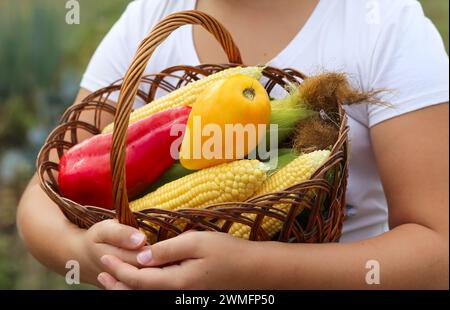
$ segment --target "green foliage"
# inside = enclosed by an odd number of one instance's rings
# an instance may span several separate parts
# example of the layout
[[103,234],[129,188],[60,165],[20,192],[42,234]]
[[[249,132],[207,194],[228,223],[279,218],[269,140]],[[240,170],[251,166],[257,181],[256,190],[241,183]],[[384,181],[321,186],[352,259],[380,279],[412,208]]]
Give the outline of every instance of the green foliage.
[[432,21],[435,24],[443,38],[444,42],[447,52],[449,51],[449,0],[419,0],[423,7],[425,13]]
[[0,114],[3,120],[0,123],[0,144],[4,147],[18,147],[25,146],[26,140],[20,137],[24,137],[31,128],[35,120],[32,110],[23,99],[23,98],[17,95],[16,95],[5,98],[0,106]]

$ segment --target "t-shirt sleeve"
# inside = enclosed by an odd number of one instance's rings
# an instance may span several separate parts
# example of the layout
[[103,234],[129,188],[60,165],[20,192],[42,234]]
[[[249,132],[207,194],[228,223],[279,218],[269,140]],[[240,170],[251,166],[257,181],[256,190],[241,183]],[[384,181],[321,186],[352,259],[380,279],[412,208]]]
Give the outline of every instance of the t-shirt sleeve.
[[389,90],[382,96],[384,100],[390,103],[389,105],[369,105],[368,110],[369,126],[371,127],[385,120],[410,112],[429,106],[449,101],[449,59],[438,31],[429,19],[425,17],[420,4],[416,1],[408,1],[395,13],[390,16],[377,39],[373,52],[370,70],[370,85],[375,89],[381,88]]

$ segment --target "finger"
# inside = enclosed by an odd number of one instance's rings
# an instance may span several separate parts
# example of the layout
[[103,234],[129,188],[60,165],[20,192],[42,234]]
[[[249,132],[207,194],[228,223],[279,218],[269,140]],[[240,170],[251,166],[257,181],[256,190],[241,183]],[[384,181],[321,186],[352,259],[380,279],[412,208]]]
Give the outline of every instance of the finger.
[[110,244],[97,244],[97,251],[99,259],[102,255],[112,255],[117,257],[123,261],[134,266],[138,267],[142,266],[137,260],[137,256],[140,252],[141,251],[148,248],[150,246],[146,246],[138,250],[130,250],[124,249],[109,245]]
[[198,251],[200,241],[198,237],[198,232],[188,232],[190,233],[185,233],[173,238],[158,242],[149,247],[146,248],[137,255],[137,262],[144,266],[159,266],[177,262],[188,259],[199,258]]
[[130,287],[134,289],[139,289],[138,280],[139,276],[138,269],[135,267],[122,261],[118,258],[112,255],[103,255],[100,260],[106,268],[108,273],[117,280],[121,282],[127,283],[131,283]]
[[143,233],[136,229],[132,227],[121,224],[114,220],[105,220],[96,224],[89,229],[93,234],[94,241],[98,243],[104,243],[121,248],[133,250],[142,247],[146,241],[146,237]]
[[113,290],[130,290],[132,289],[123,283],[118,281],[117,281],[115,285],[112,289]]
[[116,280],[116,279],[106,272],[103,272],[99,274],[97,278],[100,283],[108,290],[127,290],[131,289],[128,286],[121,282]]
[[122,261],[117,257],[109,255],[105,255],[100,259],[105,266],[109,274],[113,276],[117,280],[121,282],[132,289],[171,289],[175,288],[176,283],[175,279],[177,278],[176,272],[166,270],[159,268],[147,268],[139,269]]

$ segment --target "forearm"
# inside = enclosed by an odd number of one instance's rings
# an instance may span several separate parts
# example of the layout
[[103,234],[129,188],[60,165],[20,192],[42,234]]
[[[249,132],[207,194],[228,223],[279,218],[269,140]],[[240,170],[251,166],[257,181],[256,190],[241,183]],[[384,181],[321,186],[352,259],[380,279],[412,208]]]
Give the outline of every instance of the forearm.
[[87,282],[94,283],[98,272],[93,264],[86,261],[85,254],[78,241],[79,237],[84,231],[68,221],[59,209],[42,190],[34,177],[23,195],[18,208],[17,217],[17,221],[20,234],[31,254],[44,265],[50,269],[61,274],[65,274],[68,270],[64,268],[68,260],[77,260],[80,264],[80,271],[82,280]]
[[[400,226],[380,236],[366,240],[352,243],[306,244],[288,244],[271,242],[263,243],[255,242],[251,263],[253,270],[257,270],[255,278],[261,288],[310,289],[411,289],[448,288],[448,276],[449,256],[448,240],[445,236],[422,226],[413,224]],[[380,268],[380,285],[367,285],[366,280],[366,275],[369,271],[365,264],[370,260],[375,260],[379,262]]]

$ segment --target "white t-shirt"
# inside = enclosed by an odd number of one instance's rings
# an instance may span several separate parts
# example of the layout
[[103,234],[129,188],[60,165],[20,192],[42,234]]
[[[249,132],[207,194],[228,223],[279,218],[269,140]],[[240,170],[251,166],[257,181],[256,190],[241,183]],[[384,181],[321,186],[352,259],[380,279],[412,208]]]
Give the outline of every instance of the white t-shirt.
[[[270,65],[281,68],[292,67],[310,75],[323,70],[336,70],[348,73],[361,89],[384,88],[395,90],[388,97],[392,107],[362,104],[345,108],[349,116],[349,137],[351,145],[346,216],[341,242],[360,240],[384,233],[388,228],[388,215],[387,204],[375,162],[369,131],[370,127],[396,116],[449,100],[449,61],[441,38],[432,23],[424,15],[420,4],[414,0],[321,0],[305,25],[287,47],[271,61]],[[138,0],[129,4],[126,10],[100,44],[90,62],[80,85],[91,92],[103,87],[124,76],[138,45],[156,23],[170,13],[195,8],[195,0],[180,1],[170,0]],[[199,60],[194,47],[191,26],[184,26],[176,31],[155,51],[144,73],[156,73],[168,67],[181,64],[198,65]]]

